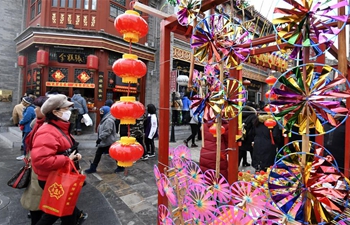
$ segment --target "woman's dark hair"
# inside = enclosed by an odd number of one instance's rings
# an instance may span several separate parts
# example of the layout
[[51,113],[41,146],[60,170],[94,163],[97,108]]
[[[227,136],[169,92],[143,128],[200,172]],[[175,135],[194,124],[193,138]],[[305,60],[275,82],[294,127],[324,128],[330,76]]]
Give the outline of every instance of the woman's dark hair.
[[150,114],[156,114],[156,107],[152,104],[148,104],[147,107],[147,112]]
[[42,106],[44,103],[48,98],[49,97],[43,96],[39,96],[39,97],[35,99],[33,103],[35,106],[42,107]]
[[54,112],[50,112],[45,115],[46,121],[46,122],[50,122],[48,121],[52,120],[58,121],[60,119],[55,115],[52,113]]

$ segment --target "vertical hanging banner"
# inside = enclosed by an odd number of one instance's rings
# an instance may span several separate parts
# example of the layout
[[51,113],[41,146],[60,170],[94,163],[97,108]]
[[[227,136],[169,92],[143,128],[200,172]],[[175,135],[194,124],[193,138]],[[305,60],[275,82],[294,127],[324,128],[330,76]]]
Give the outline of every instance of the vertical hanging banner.
[[170,93],[175,92],[176,92],[176,83],[177,75],[178,71],[176,70],[172,70],[170,74]]

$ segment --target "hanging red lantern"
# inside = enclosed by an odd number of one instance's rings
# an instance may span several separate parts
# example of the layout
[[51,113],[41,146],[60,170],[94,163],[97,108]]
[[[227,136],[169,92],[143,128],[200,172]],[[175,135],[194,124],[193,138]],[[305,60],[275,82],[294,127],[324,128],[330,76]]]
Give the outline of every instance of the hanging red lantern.
[[112,105],[111,109],[111,113],[115,118],[120,119],[120,124],[134,124],[136,123],[136,119],[142,116],[145,112],[145,108],[143,104],[137,101],[136,101],[134,96],[122,96],[124,97],[120,97],[120,101],[118,101]]
[[268,119],[264,122],[264,124],[269,130],[270,134],[271,142],[273,145],[275,144],[272,132],[272,129],[276,126],[277,122],[273,119],[270,118]]
[[243,85],[245,86],[249,86],[251,83],[251,81],[247,79],[243,80]]
[[131,10],[126,10],[124,14],[120,15],[115,19],[114,24],[114,25],[116,29],[119,33],[123,34],[123,39],[128,42],[136,43],[140,40],[138,39],[144,37],[148,32],[148,25],[146,21],[142,18],[138,12]]
[[268,100],[269,96],[271,100],[277,99],[277,96],[273,91],[270,96],[270,92],[272,91],[268,90],[265,94],[265,96]]
[[118,166],[124,167],[128,167],[132,166],[134,162],[141,158],[144,152],[142,145],[138,143],[134,137],[121,137],[120,141],[114,142],[111,146],[109,150],[109,153],[111,157],[117,161]]
[[97,71],[98,69],[98,57],[96,55],[92,55],[92,54],[88,56],[87,59],[87,68],[91,71]]
[[[216,123],[212,123],[214,124],[209,128],[209,132],[215,137],[217,136],[217,125]],[[222,125],[221,128],[220,133],[223,134],[225,133],[225,129]]]
[[40,50],[37,51],[37,57],[36,62],[39,67],[43,67],[48,65],[49,63],[49,53],[46,51],[40,49]]
[[271,86],[276,82],[277,78],[271,75],[270,76],[266,78],[265,82],[270,86]]
[[18,58],[18,62],[17,63],[20,68],[22,68],[26,66],[26,57],[22,55],[19,55]]
[[276,108],[275,107],[270,105],[266,105],[264,108],[264,111],[268,113],[273,112],[277,111],[276,110]]
[[137,55],[131,54],[123,54],[123,58],[116,61],[114,63],[112,67],[114,73],[118,76],[122,78],[122,82],[125,83],[137,83],[137,79],[143,77],[147,72],[147,68],[145,64],[145,63],[138,59]]

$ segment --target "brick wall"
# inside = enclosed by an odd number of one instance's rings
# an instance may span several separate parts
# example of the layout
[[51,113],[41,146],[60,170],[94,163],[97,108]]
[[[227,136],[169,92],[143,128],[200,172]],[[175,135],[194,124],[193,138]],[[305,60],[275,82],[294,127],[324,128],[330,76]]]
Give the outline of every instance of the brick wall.
[[0,24],[0,59],[1,63],[0,70],[0,89],[5,89],[13,91],[13,98],[12,102],[0,102],[0,127],[2,127],[10,125],[10,118],[12,114],[12,110],[15,104],[19,102],[20,95],[22,92],[22,77],[19,76],[19,68],[16,68],[17,59],[16,46],[14,40],[17,35],[21,33],[22,27],[22,22],[24,17],[23,8],[23,3],[26,0],[0,0],[0,21],[2,21]]

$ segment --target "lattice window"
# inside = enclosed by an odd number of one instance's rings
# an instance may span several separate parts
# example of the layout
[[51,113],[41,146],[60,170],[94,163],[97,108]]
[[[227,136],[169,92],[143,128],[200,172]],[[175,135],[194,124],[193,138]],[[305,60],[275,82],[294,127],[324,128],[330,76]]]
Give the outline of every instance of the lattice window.
[[108,65],[113,65],[114,62],[119,59],[122,58],[122,54],[113,52],[109,52],[108,61]]
[[50,67],[49,70],[48,77],[48,81],[51,82],[58,82],[56,79],[59,77],[53,78],[56,76],[52,74],[58,73],[60,77],[61,76],[64,76],[59,78],[62,78],[59,81],[60,82],[68,82],[68,68],[62,68],[54,67]]
[[[84,54],[87,56],[90,54],[94,54],[95,50],[93,49],[87,48],[89,49],[74,49],[56,48],[50,48],[49,53],[50,62],[51,61],[57,61],[57,52],[71,53],[75,53]],[[35,53],[36,55],[36,52]]]
[[120,15],[123,14],[126,10],[126,9],[111,3],[110,6],[110,17],[115,18]]
[[[94,83],[94,79],[92,74],[89,73],[91,72],[87,69],[75,69],[74,72],[74,82],[77,83]],[[87,80],[84,82],[82,82],[82,80]]]
[[29,65],[36,62],[36,57],[37,51],[33,50],[31,51],[29,51],[28,54],[28,65]]
[[108,88],[114,88],[116,83],[116,74],[115,76],[114,72],[110,71],[108,71]]

